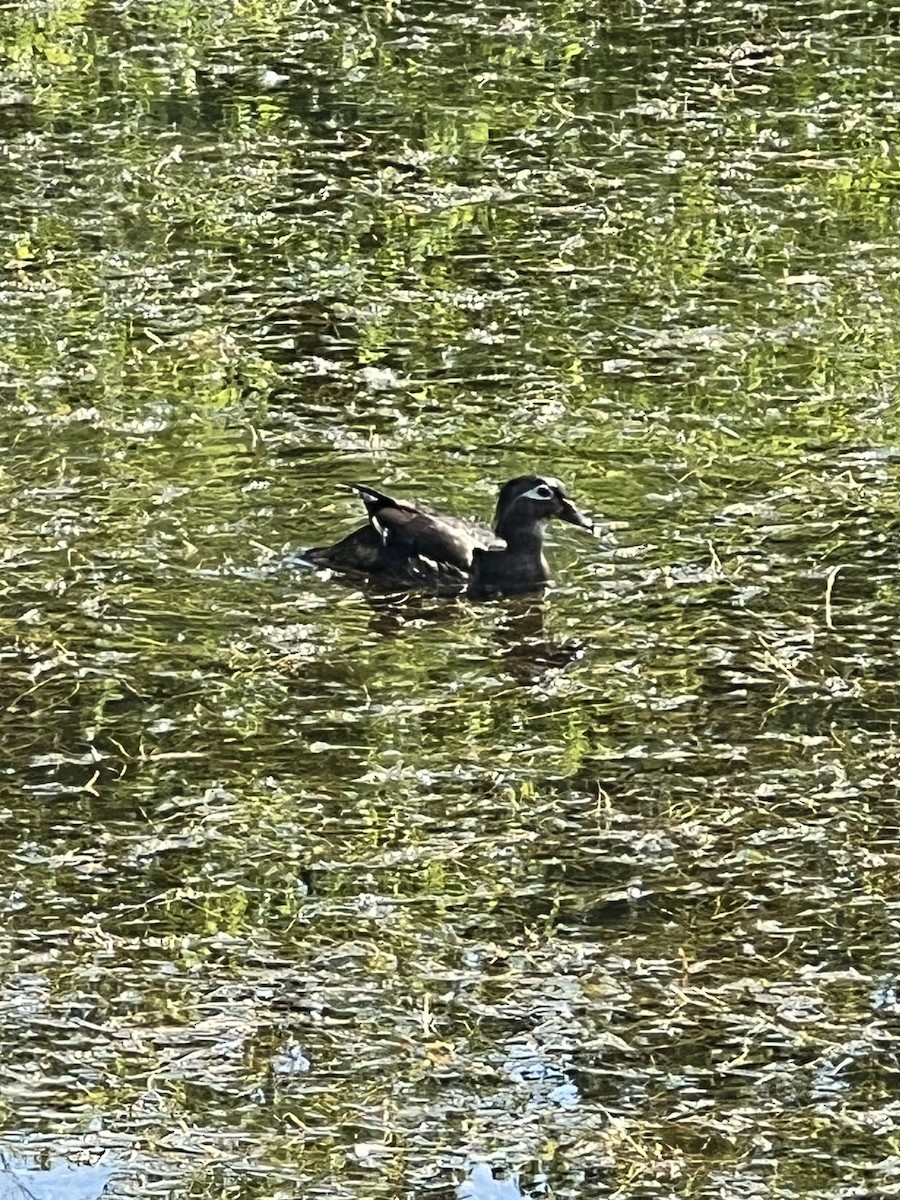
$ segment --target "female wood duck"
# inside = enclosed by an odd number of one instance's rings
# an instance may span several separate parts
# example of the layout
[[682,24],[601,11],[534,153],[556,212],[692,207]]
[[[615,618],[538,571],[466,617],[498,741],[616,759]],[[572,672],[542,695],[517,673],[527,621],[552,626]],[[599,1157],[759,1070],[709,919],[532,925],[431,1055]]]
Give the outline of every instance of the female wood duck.
[[511,480],[500,489],[492,532],[484,526],[401,501],[366,485],[351,485],[367,509],[368,523],[332,546],[309,549],[303,557],[312,564],[362,576],[389,587],[426,589],[441,596],[465,592],[474,599],[542,590],[552,579],[542,547],[547,522],[554,517],[593,532],[594,524],[573,505],[559,479],[529,474]]

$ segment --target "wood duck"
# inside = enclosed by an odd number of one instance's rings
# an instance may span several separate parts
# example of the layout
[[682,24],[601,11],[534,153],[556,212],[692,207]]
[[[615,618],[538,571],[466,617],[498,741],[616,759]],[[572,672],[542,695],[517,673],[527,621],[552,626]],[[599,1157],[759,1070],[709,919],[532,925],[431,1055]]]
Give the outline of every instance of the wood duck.
[[314,565],[367,578],[388,587],[425,589],[442,596],[466,592],[473,599],[540,591],[552,580],[542,545],[547,522],[554,517],[593,532],[594,524],[573,505],[559,479],[529,474],[510,480],[499,491],[493,531],[479,524],[443,514],[392,497],[366,485],[350,485],[367,509],[368,523],[334,545],[310,549],[302,556]]

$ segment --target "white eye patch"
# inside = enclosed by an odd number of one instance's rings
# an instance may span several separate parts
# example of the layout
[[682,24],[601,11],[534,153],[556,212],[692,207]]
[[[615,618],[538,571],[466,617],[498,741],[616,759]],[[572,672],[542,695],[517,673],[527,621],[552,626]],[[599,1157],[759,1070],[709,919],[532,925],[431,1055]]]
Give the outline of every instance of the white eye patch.
[[538,485],[526,492],[522,493],[521,498],[524,498],[541,501],[548,501],[553,499],[554,495],[552,488],[543,483]]

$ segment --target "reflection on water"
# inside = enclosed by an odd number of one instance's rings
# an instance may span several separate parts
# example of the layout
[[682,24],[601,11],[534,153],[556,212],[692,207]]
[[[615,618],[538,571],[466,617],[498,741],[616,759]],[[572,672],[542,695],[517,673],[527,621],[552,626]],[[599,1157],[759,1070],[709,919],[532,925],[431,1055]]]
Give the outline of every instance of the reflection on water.
[[495,637],[504,654],[504,664],[517,682],[525,685],[537,683],[546,674],[560,671],[583,656],[584,646],[575,639],[548,639],[545,635],[545,609],[543,600],[524,600],[508,604],[504,619],[495,627]]
[[103,1194],[115,1171],[115,1166],[108,1163],[92,1165],[55,1162],[38,1166],[29,1163],[21,1157],[5,1152],[0,1163],[0,1200],[72,1200],[95,1200]]
[[[574,639],[552,640],[545,637],[545,602],[541,596],[516,598],[499,602],[492,625],[493,641],[501,653],[503,666],[512,678],[524,685],[536,683],[547,673],[561,670],[583,655],[583,646]],[[395,638],[426,624],[452,627],[460,622],[469,624],[480,615],[464,602],[454,602],[408,593],[380,594],[370,591],[359,599],[375,611],[368,630],[380,639]]]

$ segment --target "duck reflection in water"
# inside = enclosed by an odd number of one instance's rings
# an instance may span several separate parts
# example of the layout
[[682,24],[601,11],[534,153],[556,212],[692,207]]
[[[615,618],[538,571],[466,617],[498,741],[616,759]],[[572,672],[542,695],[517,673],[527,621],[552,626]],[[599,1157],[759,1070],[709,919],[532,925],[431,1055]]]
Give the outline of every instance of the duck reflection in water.
[[[549,610],[541,594],[524,597],[517,597],[504,608],[501,619],[491,630],[493,642],[500,648],[500,661],[517,683],[527,687],[552,672],[560,671],[583,655],[583,645],[575,639],[555,640],[545,635],[545,620]],[[419,595],[375,594],[366,594],[366,600],[373,612],[369,625],[371,632],[386,640],[398,637],[411,625],[450,625],[471,618],[471,610],[461,606],[437,602],[433,597]]]

